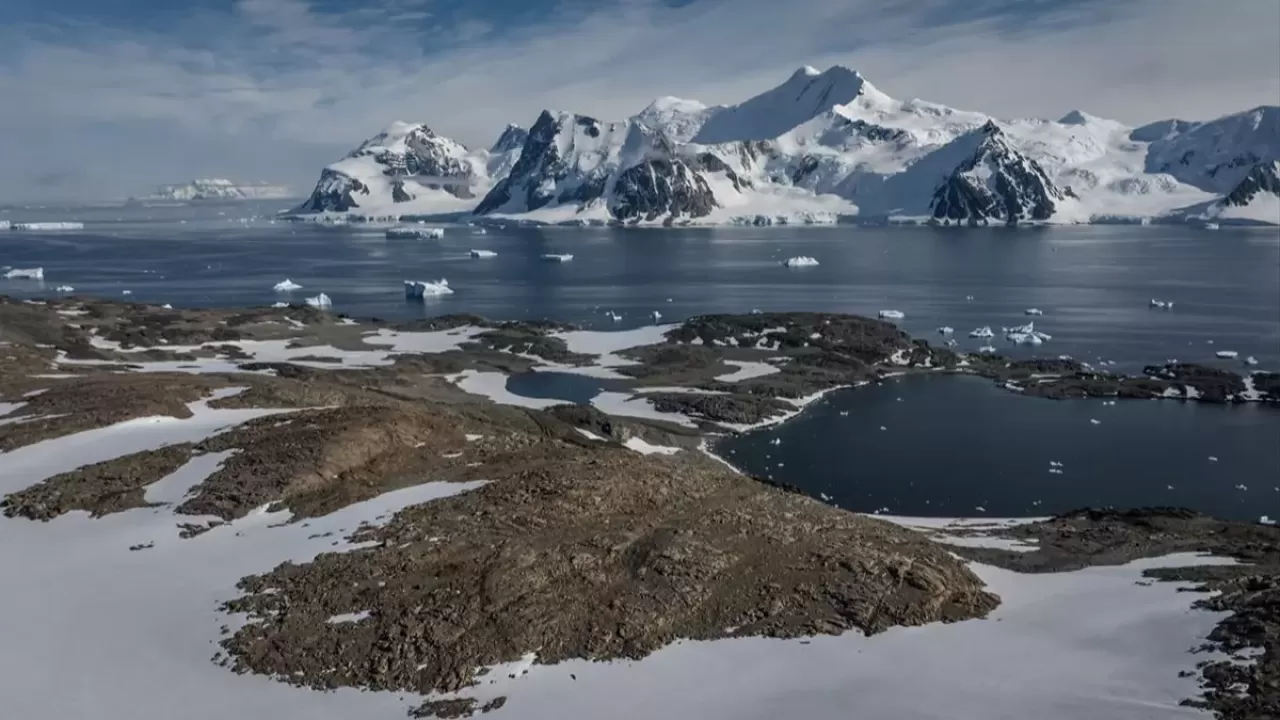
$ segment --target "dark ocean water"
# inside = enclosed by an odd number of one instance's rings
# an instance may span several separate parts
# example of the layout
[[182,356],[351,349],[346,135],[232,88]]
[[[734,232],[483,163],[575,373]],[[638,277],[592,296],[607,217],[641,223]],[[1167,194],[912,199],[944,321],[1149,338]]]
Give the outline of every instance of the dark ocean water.
[[[74,285],[77,294],[115,297],[180,306],[245,306],[328,293],[337,312],[391,319],[467,311],[501,319],[550,318],[607,330],[651,323],[654,309],[667,321],[710,312],[818,310],[875,314],[884,308],[903,311],[903,329],[936,342],[936,327],[952,325],[963,350],[984,344],[966,336],[974,327],[1016,325],[1031,319],[1054,339],[1035,350],[993,343],[1013,356],[1067,354],[1086,361],[1109,360],[1122,371],[1173,358],[1243,369],[1239,361],[1217,361],[1217,349],[1257,357],[1260,369],[1280,370],[1280,233],[1274,230],[1107,226],[1039,230],[825,227],[658,230],[475,228],[449,225],[442,240],[388,240],[381,228],[339,228],[270,221],[278,202],[190,208],[0,209],[0,220],[84,220],[85,231],[46,233],[0,232],[0,266],[44,267],[45,283],[0,279],[0,294],[49,298],[57,285]],[[754,436],[729,442],[735,463],[827,495],[854,509],[924,514],[958,514],[982,505],[990,514],[1025,514],[1087,504],[1183,503],[1236,516],[1279,515],[1280,412],[1257,408],[1219,408],[1160,402],[1106,406],[1025,399],[972,381],[939,378],[900,388],[867,388],[836,395],[776,431],[784,443],[768,446]],[[583,402],[598,381],[523,377],[510,380],[512,392]],[[456,294],[423,302],[406,302],[401,281],[447,278]],[[817,257],[818,267],[786,269],[779,262],[797,254]],[[271,286],[287,277],[305,289],[281,296]],[[544,263],[540,254],[574,253],[572,263]],[[470,248],[494,250],[496,258],[471,259]],[[1065,462],[1063,475],[1047,473],[1049,459]],[[1151,309],[1152,298],[1175,302],[1172,310]],[[1040,318],[1023,315],[1031,307],[1044,311]]]

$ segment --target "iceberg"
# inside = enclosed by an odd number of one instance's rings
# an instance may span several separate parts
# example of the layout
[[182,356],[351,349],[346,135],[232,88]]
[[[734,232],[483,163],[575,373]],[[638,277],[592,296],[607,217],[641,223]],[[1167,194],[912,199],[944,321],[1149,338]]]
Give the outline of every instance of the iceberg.
[[1245,364],[1252,366],[1257,365],[1259,361],[1253,356],[1249,356],[1244,359]]
[[15,222],[10,224],[10,229],[21,231],[43,231],[66,230],[81,230],[85,228],[83,222],[66,222],[54,221],[52,222]]
[[655,310],[651,314],[653,319],[656,324],[662,319],[662,315],[659,311]]
[[1222,350],[1215,353],[1216,357],[1223,359],[1235,359],[1238,355],[1238,351],[1226,350]]
[[43,267],[41,267],[26,269],[14,268],[7,271],[4,276],[7,279],[19,279],[42,280],[44,279]]
[[0,230],[7,230],[11,229],[11,224],[9,220],[0,220]]
[[55,291],[61,293],[70,293],[74,291],[74,287],[67,285],[60,285],[55,288]]
[[974,338],[990,338],[994,337],[994,333],[989,326],[983,326],[985,327],[977,328],[969,333],[969,337]]
[[290,306],[290,304],[285,302],[278,302],[273,303],[272,308],[286,308]]
[[274,285],[272,289],[276,292],[288,292],[301,289],[304,287],[296,283],[287,278],[286,279]]
[[540,257],[541,260],[551,262],[568,262],[573,260],[574,256],[569,254],[543,253]]
[[944,335],[950,335],[954,333],[954,328],[947,326],[942,326],[937,329],[937,333]]
[[310,306],[320,309],[323,309],[331,307],[331,299],[323,292],[316,296],[305,299],[305,303]]
[[1149,306],[1153,308],[1168,309],[1172,309],[1174,303],[1171,301],[1163,301],[1156,299],[1151,299],[1149,305]]
[[1031,316],[1043,316],[1043,311],[1037,308],[1029,308],[1024,311],[1024,315]]
[[897,310],[881,310],[879,313],[879,318],[884,319],[891,319],[898,320],[903,319],[906,315],[902,312]]
[[452,294],[454,291],[450,288],[446,279],[441,279],[437,281],[416,281],[404,280],[405,297],[411,299],[421,299],[427,297],[435,297]]
[[1018,344],[1033,345],[1039,345],[1044,342],[1052,339],[1052,335],[1035,330],[1034,322],[1030,322],[1025,325],[1005,329],[1007,339]]
[[990,345],[985,345],[979,348],[979,353],[988,354],[995,353],[996,349]]
[[470,249],[470,257],[475,258],[489,258],[496,257],[497,253],[494,251],[482,249]]
[[791,268],[796,267],[807,267],[820,265],[819,263],[815,258],[808,256],[795,256],[797,257],[792,257],[782,262],[783,266]]
[[439,239],[444,237],[444,228],[428,227],[422,227],[401,226],[390,228],[386,230],[385,235],[388,239]]

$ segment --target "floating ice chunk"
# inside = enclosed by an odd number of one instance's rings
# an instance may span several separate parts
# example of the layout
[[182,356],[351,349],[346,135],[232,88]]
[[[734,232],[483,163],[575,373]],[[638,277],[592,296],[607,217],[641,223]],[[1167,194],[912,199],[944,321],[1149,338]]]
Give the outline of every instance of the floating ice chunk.
[[776,446],[781,444],[781,438],[775,438],[770,441],[770,445],[774,445]]
[[1218,462],[1218,457],[1214,456],[1208,456],[1208,460],[1211,462]]
[[1218,223],[1206,222],[1203,226],[1205,230],[1218,230],[1220,227]]
[[444,234],[443,228],[427,227],[398,226],[386,229],[385,236],[389,239],[438,239],[443,238]]
[[1162,301],[1154,298],[1150,300],[1149,306],[1154,308],[1165,309],[1172,309],[1175,303],[1171,301]]
[[1025,325],[1005,329],[1007,339],[1018,344],[1033,345],[1039,345],[1046,341],[1051,339],[1051,335],[1035,330],[1033,321]]
[[306,298],[305,303],[310,306],[320,309],[328,308],[331,307],[331,299],[323,292],[314,297]]
[[661,311],[653,310],[651,315],[655,323],[659,322],[662,317]]
[[482,235],[488,234],[487,233],[486,229],[482,227],[473,229],[473,234]]
[[893,319],[898,320],[902,319],[906,316],[903,312],[896,310],[882,310],[878,312],[881,319]]
[[972,295],[967,295],[965,299],[967,300],[965,301],[972,301],[974,300],[974,296]]
[[1253,356],[1249,356],[1244,359],[1244,364],[1252,366],[1256,365],[1260,362]]
[[133,294],[131,290],[122,290],[122,295],[128,296]]
[[162,309],[170,310],[174,309],[172,305],[168,303],[166,303],[161,306]]
[[750,310],[750,314],[754,315],[758,315],[763,314],[763,313],[764,312],[757,308],[753,308]]
[[7,279],[19,279],[44,280],[44,275],[42,267],[24,269],[20,268],[13,268],[7,271],[4,276]]
[[412,299],[420,299],[426,297],[435,297],[452,294],[454,292],[449,286],[447,280],[443,278],[437,281],[416,281],[404,280],[405,297]]
[[1090,419],[1090,423],[1093,425],[1100,425],[1102,421],[1095,419]]
[[1258,523],[1265,525],[1275,525],[1277,522],[1266,515],[1262,515],[1259,519]]
[[808,256],[796,256],[784,260],[781,264],[786,267],[792,268],[797,267],[807,267],[820,265],[819,263],[815,258]]
[[[471,249],[469,252],[471,258],[488,258],[497,257],[497,252],[485,249]],[[483,229],[481,229],[482,233]]]
[[947,339],[944,344],[947,347],[954,347],[958,345],[958,342],[953,338],[951,339]]
[[1247,491],[1248,489],[1247,485],[1243,484],[1236,484],[1235,489],[1242,491]]
[[1215,353],[1216,357],[1223,359],[1235,359],[1238,355],[1238,351],[1226,350],[1220,350]]
[[541,260],[549,262],[567,262],[572,261],[574,257],[573,254],[544,253],[540,257]]
[[622,320],[622,316],[612,311],[610,311],[605,314],[614,322],[618,322]]
[[942,326],[937,329],[937,333],[945,335],[950,335],[954,333],[954,328],[947,326]]
[[878,428],[882,431],[887,431],[887,427],[885,426],[880,426],[880,428]]
[[274,285],[273,290],[277,292],[288,292],[301,289],[304,287],[296,283],[287,278],[286,279]]
[[61,293],[69,293],[73,292],[75,288],[69,285],[60,285],[55,288],[55,291]]
[[80,230],[85,228],[83,222],[55,222],[19,222],[11,224],[11,230],[34,231],[67,230]]
[[987,354],[996,353],[996,348],[990,345],[984,345],[977,350],[981,353]]
[[1043,311],[1037,308],[1029,308],[1024,311],[1024,315],[1033,316],[1039,316],[1043,315]]
[[282,301],[274,302],[271,307],[276,308],[287,308],[290,304]]
[[974,330],[969,333],[969,337],[974,338],[990,338],[994,337],[994,333],[988,325]]

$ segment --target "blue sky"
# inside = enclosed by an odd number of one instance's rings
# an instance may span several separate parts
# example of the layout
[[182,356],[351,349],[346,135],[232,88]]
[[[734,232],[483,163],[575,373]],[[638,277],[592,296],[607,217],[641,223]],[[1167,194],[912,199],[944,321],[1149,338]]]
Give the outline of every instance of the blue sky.
[[121,197],[155,184],[208,175],[287,182],[304,191],[323,166],[394,120],[421,121],[468,144],[488,145],[508,121],[528,125],[545,106],[620,120],[662,94],[716,103],[734,103],[782,82],[799,65],[848,64],[892,96],[921,98],[1004,116],[1058,116],[1074,108],[1136,124],[1166,117],[1207,118],[1262,104],[1280,104],[1280,2],[1271,0],[668,0],[188,0],[0,0],[0,202]]

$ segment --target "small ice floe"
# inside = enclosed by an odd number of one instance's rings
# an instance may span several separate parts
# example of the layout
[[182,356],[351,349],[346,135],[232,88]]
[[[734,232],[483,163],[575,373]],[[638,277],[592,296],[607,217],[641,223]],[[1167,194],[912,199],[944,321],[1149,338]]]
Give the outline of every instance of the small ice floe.
[[483,235],[487,234],[486,228],[480,227],[473,229],[473,234],[479,235]]
[[974,300],[974,296],[970,295],[967,295],[965,299],[967,300],[965,301],[972,301]]
[[996,347],[989,345],[984,345],[978,349],[978,352],[985,354],[991,354],[996,352]]
[[788,268],[817,266],[819,263],[815,258],[808,256],[795,256],[782,261],[782,265]]
[[133,294],[131,290],[122,290],[122,295],[128,296]]
[[1243,484],[1236,484],[1235,489],[1242,491],[1247,491],[1248,489],[1247,485]]
[[170,310],[174,309],[172,305],[168,303],[166,303],[161,306],[162,309]]
[[612,311],[609,311],[605,313],[607,317],[609,317],[612,322],[618,322],[622,320],[622,316]]
[[661,312],[654,310],[651,314],[654,322],[657,323],[661,320],[662,316]]
[[1219,223],[1207,222],[1202,226],[1206,230],[1216,230],[1220,229]]
[[849,415],[850,411],[845,410],[847,411],[839,411],[839,415],[843,417],[845,417]]
[[775,438],[770,441],[770,445],[774,445],[776,446],[781,444],[781,438]]
[[574,257],[572,254],[545,253],[539,256],[541,260],[549,262],[567,262],[572,261]]
[[763,311],[757,308],[753,308],[750,310],[750,314],[755,315],[759,315],[763,314]]
[[386,229],[385,236],[389,239],[439,239],[444,237],[444,229],[435,227],[423,227],[399,226]]
[[10,224],[11,230],[32,231],[65,230],[83,230],[85,225],[81,222],[52,222],[46,221],[44,222],[16,222]]
[[1058,461],[1050,460],[1048,464],[1052,467],[1063,467],[1064,465],[1063,463]]
[[1058,360],[1066,361],[1070,361],[1073,359],[1071,355],[1063,354],[1057,357]]
[[299,284],[295,283],[288,278],[287,278],[273,286],[273,290],[276,292],[288,292],[301,289],[304,287]]
[[954,328],[947,326],[943,326],[936,329],[938,333],[944,335],[950,335],[954,333]]
[[944,345],[947,347],[955,347],[958,345],[958,341],[953,338],[950,338],[945,341]]
[[887,431],[887,427],[885,426],[880,426],[880,428],[878,428],[882,431]]
[[975,511],[985,513],[987,509],[983,506],[975,506]]
[[55,291],[61,293],[69,293],[73,292],[75,288],[73,286],[65,285],[60,285],[55,288]]
[[306,298],[305,303],[310,306],[320,309],[328,308],[332,306],[331,299],[323,292],[314,297]]
[[1238,351],[1226,350],[1222,350],[1215,353],[1216,357],[1223,359],[1235,359],[1238,355]]
[[830,496],[823,492],[819,492],[819,498],[825,502],[829,502],[833,499]]
[[1149,307],[1163,309],[1172,309],[1174,305],[1174,301],[1163,301],[1152,298],[1149,303]]
[[272,308],[285,308],[289,307],[289,303],[279,301],[272,304]]
[[24,269],[22,268],[13,268],[7,271],[4,276],[7,279],[18,279],[41,280],[45,279],[42,267]]
[[497,252],[485,249],[471,249],[469,252],[471,258],[488,258],[497,257]]
[[974,338],[994,338],[994,333],[990,326],[984,326],[974,330],[969,333],[969,337]]
[[1265,525],[1275,525],[1276,521],[1272,519],[1267,515],[1262,515],[1259,519],[1258,523]]
[[1027,308],[1024,312],[1025,315],[1030,316],[1043,316],[1043,311],[1037,308]]
[[1095,419],[1090,419],[1090,423],[1093,425],[1100,425],[1102,421]]
[[879,310],[879,318],[884,319],[900,320],[906,317],[903,312],[896,310]]
[[1208,461],[1211,462],[1218,462],[1219,460],[1217,456],[1208,456]]
[[435,281],[416,281],[404,280],[404,287],[406,298],[415,299],[421,299],[427,297],[437,297],[445,295],[453,294],[454,291],[449,287],[447,279],[442,279]]
[[1253,356],[1247,356],[1243,362],[1247,365],[1253,366],[1258,364],[1259,361]]

